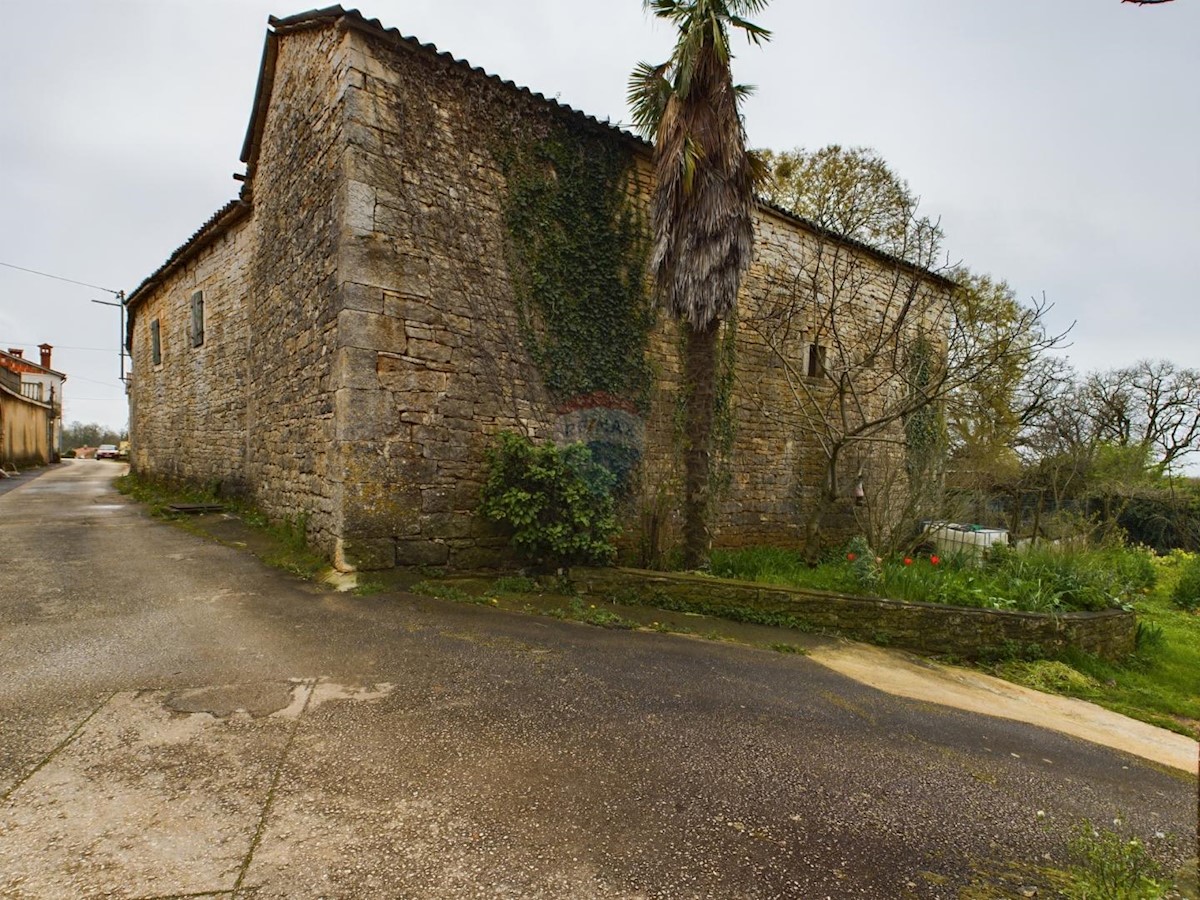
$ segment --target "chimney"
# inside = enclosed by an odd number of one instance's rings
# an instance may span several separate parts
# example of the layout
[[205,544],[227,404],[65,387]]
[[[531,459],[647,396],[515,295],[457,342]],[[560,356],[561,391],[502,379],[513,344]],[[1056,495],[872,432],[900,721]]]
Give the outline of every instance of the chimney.
[[52,345],[45,343],[39,345],[39,348],[42,367],[48,369],[52,368],[51,363]]
[[8,348],[8,353],[12,356],[19,358],[23,358],[23,348],[13,348]]

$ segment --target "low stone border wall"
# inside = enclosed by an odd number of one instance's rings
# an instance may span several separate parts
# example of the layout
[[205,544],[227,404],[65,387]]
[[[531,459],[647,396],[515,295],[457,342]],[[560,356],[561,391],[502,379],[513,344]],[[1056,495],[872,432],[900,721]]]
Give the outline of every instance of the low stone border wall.
[[854,638],[934,654],[949,654],[966,659],[1038,651],[1051,657],[1071,647],[1108,659],[1120,659],[1134,650],[1137,619],[1131,611],[1070,612],[1061,615],[981,609],[877,599],[699,576],[614,568],[610,569],[572,569],[572,578],[587,594],[629,604],[653,606],[804,629],[833,631]]

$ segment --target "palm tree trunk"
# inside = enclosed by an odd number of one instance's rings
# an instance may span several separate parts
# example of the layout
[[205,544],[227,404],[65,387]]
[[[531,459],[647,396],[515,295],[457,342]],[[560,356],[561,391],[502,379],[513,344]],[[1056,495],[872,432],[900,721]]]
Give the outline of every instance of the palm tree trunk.
[[717,344],[721,322],[714,320],[699,331],[685,322],[684,374],[685,378],[685,490],[683,506],[684,569],[696,569],[707,565],[711,541],[709,526],[711,446],[715,412]]

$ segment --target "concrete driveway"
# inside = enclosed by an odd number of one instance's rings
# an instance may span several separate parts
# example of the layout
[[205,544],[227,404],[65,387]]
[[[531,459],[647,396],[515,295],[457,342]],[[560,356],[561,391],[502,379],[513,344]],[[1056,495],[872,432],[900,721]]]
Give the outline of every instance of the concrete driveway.
[[1084,817],[1138,835],[1174,867],[1195,853],[1196,777],[1037,727],[881,693],[804,658],[656,633],[628,633],[404,596],[357,597],[293,580],[239,552],[153,520],[112,491],[113,464],[73,460],[0,498],[0,894],[5,898],[149,897],[344,898],[820,898],[955,897],[970,884],[993,883],[1019,897],[1039,882],[1038,866],[1063,864],[1066,838]]

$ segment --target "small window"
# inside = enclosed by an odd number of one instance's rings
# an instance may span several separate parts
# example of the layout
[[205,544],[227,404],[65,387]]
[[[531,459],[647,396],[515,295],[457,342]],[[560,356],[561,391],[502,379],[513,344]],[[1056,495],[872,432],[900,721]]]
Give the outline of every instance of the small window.
[[826,372],[827,348],[814,343],[809,345],[807,373],[808,377],[826,377]]
[[204,342],[204,298],[203,291],[198,291],[193,294],[191,302],[191,342],[193,347],[201,347]]
[[160,365],[162,361],[160,326],[160,321],[157,319],[153,319],[150,324],[151,347],[152,353],[152,361],[153,365]]

